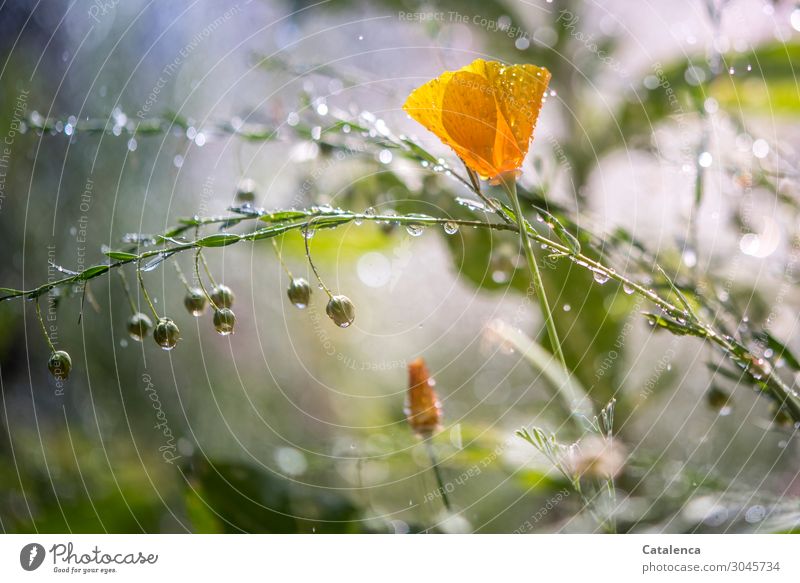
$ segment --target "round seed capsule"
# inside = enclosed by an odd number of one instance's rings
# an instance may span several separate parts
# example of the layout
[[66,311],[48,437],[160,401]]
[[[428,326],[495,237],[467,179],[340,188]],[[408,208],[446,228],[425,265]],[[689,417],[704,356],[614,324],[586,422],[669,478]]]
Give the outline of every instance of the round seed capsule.
[[234,293],[227,285],[218,285],[212,290],[211,297],[212,301],[217,308],[231,308],[234,301]]
[[223,308],[215,311],[213,318],[214,327],[220,335],[225,336],[233,333],[235,322],[235,314],[230,308]]
[[779,406],[774,403],[770,403],[770,412],[773,418],[773,423],[778,426],[784,428],[788,428],[792,426],[793,422],[791,416],[786,408]]
[[329,301],[326,308],[327,315],[339,326],[343,328],[349,327],[355,319],[355,309],[354,305],[350,299],[343,295],[334,295]]
[[66,381],[70,373],[72,365],[71,358],[67,352],[59,350],[52,353],[49,358],[48,363],[48,368],[52,376],[59,381]]
[[312,290],[308,281],[303,278],[293,278],[287,291],[288,296],[292,304],[298,308],[303,309],[307,307],[309,303]]
[[236,200],[242,202],[253,202],[256,198],[257,185],[255,181],[251,179],[242,179],[237,186],[236,195]]
[[146,314],[140,312],[134,314],[128,319],[127,328],[129,335],[135,341],[141,342],[152,326],[152,322]]
[[180,332],[178,327],[173,320],[167,317],[159,319],[154,329],[153,337],[157,344],[163,349],[168,351],[174,348],[180,338]]
[[188,291],[184,299],[184,304],[186,308],[193,316],[198,317],[205,311],[207,299],[201,288],[193,288]]
[[715,409],[719,409],[726,406],[729,399],[729,395],[724,391],[716,387],[712,387],[707,394],[707,399],[709,406]]

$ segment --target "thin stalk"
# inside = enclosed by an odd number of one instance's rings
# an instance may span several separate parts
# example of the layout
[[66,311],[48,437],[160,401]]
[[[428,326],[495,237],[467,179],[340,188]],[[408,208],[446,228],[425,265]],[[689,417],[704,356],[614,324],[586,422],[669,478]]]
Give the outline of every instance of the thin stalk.
[[280,264],[286,273],[290,280],[294,279],[292,274],[288,267],[283,260],[281,253],[276,242],[274,238],[271,240],[273,249]]
[[[201,239],[178,241],[174,236],[199,225],[223,223],[233,219],[265,221],[271,225],[241,235],[234,243],[259,241],[308,227],[311,221],[323,223],[327,226],[342,225],[352,221],[375,222],[393,222],[399,224],[443,225],[448,223],[507,232],[524,233],[527,229],[527,238],[544,246],[551,252],[570,259],[578,266],[594,273],[601,273],[671,314],[680,315],[687,320],[685,326],[715,344],[722,353],[745,360],[749,354],[747,347],[701,320],[693,318],[689,313],[650,289],[619,273],[615,270],[581,253],[577,253],[561,243],[550,239],[537,232],[523,220],[523,230],[514,224],[492,223],[480,220],[453,219],[449,217],[376,215],[338,211],[324,212],[307,210],[300,211],[302,218],[298,220],[277,218],[271,221],[271,212],[242,218],[234,216],[209,217],[185,222],[181,226],[168,230],[166,236],[172,244],[166,251],[171,255],[190,250],[203,249]],[[72,274],[28,290],[2,288],[0,302],[15,298],[35,299],[55,288],[82,283],[128,264],[135,264],[164,253],[164,249],[148,249],[127,259],[117,260],[105,265],[92,266],[80,273]],[[794,422],[800,422],[800,398],[778,375],[773,369],[758,371],[747,369],[747,374],[758,384],[773,395],[777,402],[786,406]],[[150,300],[144,287],[145,300]],[[309,262],[318,278],[314,264]],[[308,243],[306,239],[306,251],[308,256]]]
[[123,270],[119,269],[117,273],[121,280],[123,289],[130,306],[133,314],[138,313],[138,309],[133,299],[132,294]]
[[445,507],[448,512],[452,512],[452,509],[440,471],[437,458],[430,437],[424,439],[426,448],[439,489],[442,495],[442,500]]
[[[210,295],[207,290],[200,275],[199,267],[201,260],[205,265],[205,261],[202,255],[202,248],[198,248],[195,254],[195,275],[197,279],[199,285],[203,293],[206,297],[215,312],[219,309]],[[211,280],[212,285],[214,280]],[[209,275],[209,280],[210,278],[210,272]]]
[[513,206],[520,235],[520,241],[524,251],[530,273],[544,318],[551,347],[555,355],[568,377],[570,375],[563,352],[552,312],[546,294],[543,281],[533,251],[530,238],[527,234],[527,230],[516,187],[516,183],[513,177],[501,177],[502,183],[511,201]]
[[176,261],[174,264],[175,269],[180,280],[188,292],[193,291],[178,262]]
[[35,307],[37,318],[41,327],[42,332],[51,351],[52,352],[57,352],[50,338],[43,320],[41,313],[39,301],[38,299],[36,300]]
[[313,221],[313,220],[307,222],[302,233],[304,240],[306,256],[309,263],[315,276],[322,288],[332,300],[333,295],[321,278],[317,269],[311,257],[309,245],[309,240],[308,231]]
[[151,310],[157,322],[161,317],[158,314],[146,288],[144,283],[142,274],[141,270],[137,268],[137,277],[145,299]]
[[[209,267],[206,261],[204,256],[198,250],[198,254],[202,263],[205,272],[212,286],[213,287],[217,287],[217,283],[212,275]],[[197,274],[199,280],[199,271]]]

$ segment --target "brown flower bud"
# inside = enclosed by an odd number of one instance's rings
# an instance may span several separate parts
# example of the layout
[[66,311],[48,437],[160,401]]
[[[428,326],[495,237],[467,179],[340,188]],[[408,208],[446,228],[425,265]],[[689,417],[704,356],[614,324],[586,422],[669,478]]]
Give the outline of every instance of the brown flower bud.
[[431,378],[424,359],[420,357],[408,364],[409,380],[409,386],[406,403],[405,412],[408,422],[414,432],[421,437],[428,437],[439,428],[442,416],[442,407],[434,389],[435,381]]

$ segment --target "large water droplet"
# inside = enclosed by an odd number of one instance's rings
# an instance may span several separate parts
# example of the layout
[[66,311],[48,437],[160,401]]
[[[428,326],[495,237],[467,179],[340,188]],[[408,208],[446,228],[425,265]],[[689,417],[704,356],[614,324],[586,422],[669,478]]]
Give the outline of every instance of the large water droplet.
[[601,285],[605,284],[609,279],[609,277],[606,273],[599,271],[594,271],[593,276],[594,281],[597,283]]
[[457,223],[451,222],[447,221],[449,222],[444,223],[443,228],[446,234],[451,235],[452,235],[458,232],[459,227]]
[[411,236],[416,237],[420,236],[424,232],[424,228],[422,225],[414,224],[410,224],[406,226],[406,230]]
[[634,288],[629,284],[624,282],[623,286],[623,290],[626,295],[630,295],[634,293]]

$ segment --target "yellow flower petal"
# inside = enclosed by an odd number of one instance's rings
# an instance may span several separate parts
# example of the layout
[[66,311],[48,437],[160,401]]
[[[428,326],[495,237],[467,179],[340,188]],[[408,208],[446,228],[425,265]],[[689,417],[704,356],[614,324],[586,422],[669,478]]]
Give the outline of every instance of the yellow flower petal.
[[530,65],[517,65],[507,66],[500,63],[478,60],[456,72],[447,72],[412,92],[404,105],[405,111],[454,150],[470,168],[485,177],[491,177],[520,168],[526,155],[550,76],[546,69]]

